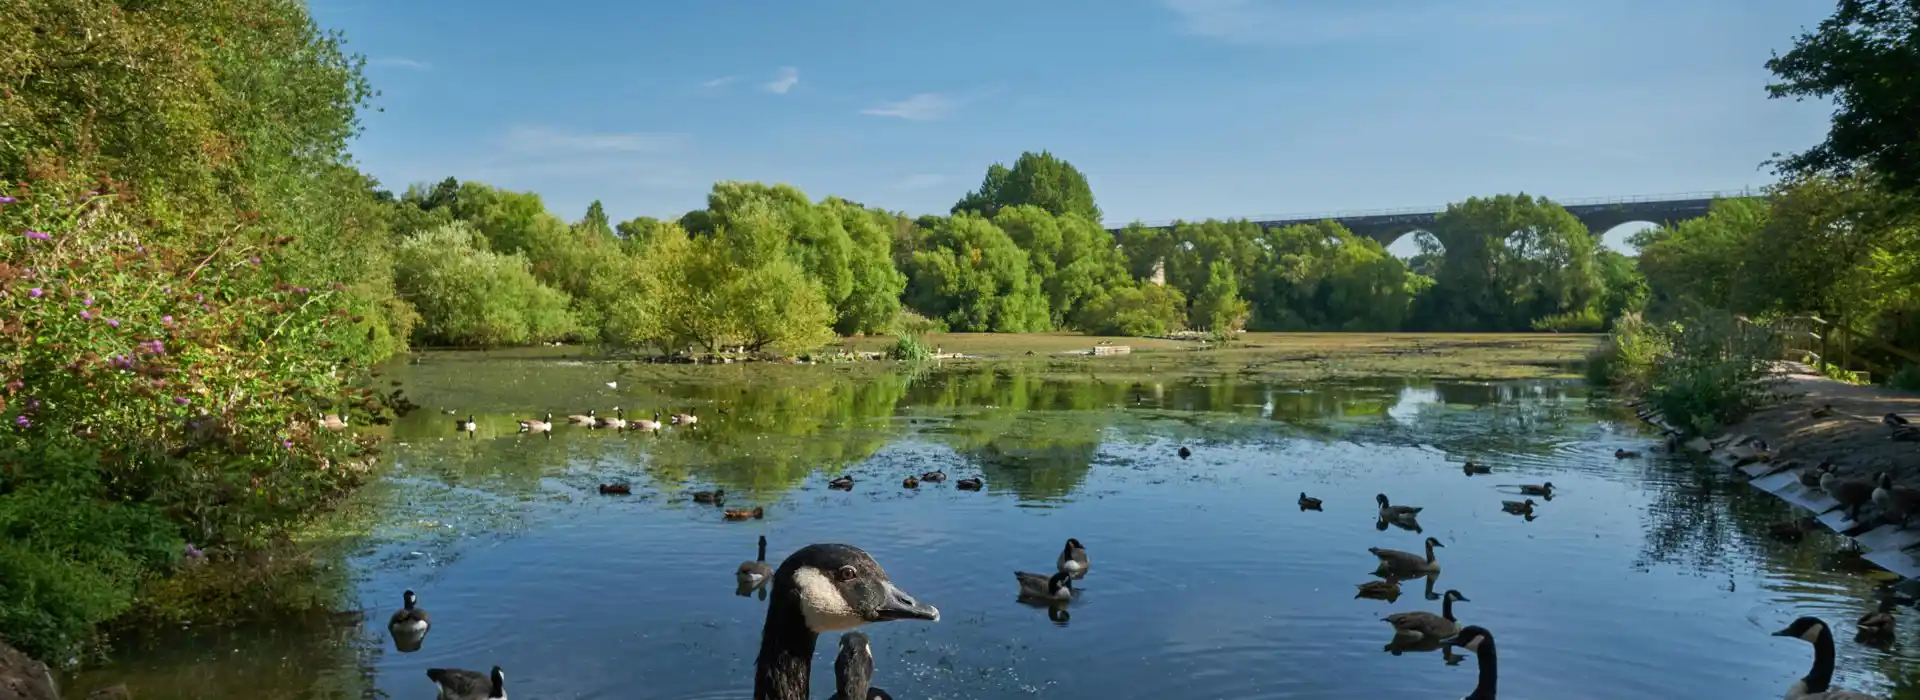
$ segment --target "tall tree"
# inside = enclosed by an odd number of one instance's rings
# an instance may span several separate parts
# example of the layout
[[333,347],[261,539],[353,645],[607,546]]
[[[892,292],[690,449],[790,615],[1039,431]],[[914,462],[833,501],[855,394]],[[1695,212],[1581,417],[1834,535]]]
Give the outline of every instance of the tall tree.
[[998,163],[990,166],[980,188],[969,193],[953,206],[952,213],[974,212],[991,219],[1003,208],[1024,205],[1036,206],[1056,216],[1076,214],[1098,222],[1101,214],[1085,176],[1068,162],[1043,151],[1022,153],[1011,169]]
[[1785,172],[1796,174],[1830,173],[1847,174],[1864,167],[1884,176],[1892,189],[1903,192],[1920,192],[1920,2],[1909,0],[1841,0],[1833,14],[1812,31],[1797,37],[1791,50],[1770,60],[1766,65],[1780,80],[1767,88],[1773,98],[1830,99],[1836,104],[1827,138],[1818,146],[1776,161]]
[[582,219],[575,225],[575,229],[586,235],[602,237],[611,237],[614,232],[611,222],[605,211],[601,201],[596,199],[591,203]]

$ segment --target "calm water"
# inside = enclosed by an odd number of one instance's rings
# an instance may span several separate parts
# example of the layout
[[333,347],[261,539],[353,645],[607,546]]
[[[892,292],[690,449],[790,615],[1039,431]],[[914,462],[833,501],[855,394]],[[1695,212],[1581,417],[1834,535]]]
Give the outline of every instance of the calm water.
[[[1463,696],[1475,685],[1475,659],[1449,666],[1438,652],[1385,653],[1388,612],[1440,608],[1412,581],[1396,603],[1352,598],[1375,564],[1370,545],[1417,551],[1423,534],[1375,526],[1373,494],[1424,507],[1422,526],[1446,544],[1435,592],[1456,588],[1470,598],[1455,614],[1498,635],[1504,698],[1776,697],[1811,664],[1810,646],[1766,635],[1802,613],[1824,616],[1841,636],[1839,683],[1889,693],[1914,650],[1909,643],[1882,650],[1853,643],[1851,629],[1874,583],[1824,535],[1793,546],[1767,540],[1764,527],[1789,513],[1777,500],[1685,463],[1613,459],[1615,447],[1644,448],[1649,441],[1573,383],[1435,384],[1406,380],[1302,387],[1216,382],[1047,381],[1008,372],[948,371],[860,380],[836,369],[714,368],[699,381],[651,382],[645,368],[445,355],[393,370],[425,408],[394,426],[393,477],[362,494],[385,515],[349,561],[363,612],[211,633],[180,631],[124,644],[117,664],[75,680],[76,689],[125,680],[138,698],[432,698],[426,667],[506,668],[514,698],[748,697],[765,600],[736,594],[732,572],[765,533],[773,562],[808,542],[844,542],[868,549],[902,588],[942,609],[942,621],[871,624],[877,684],[901,698],[1122,697],[1362,698]],[[551,440],[513,434],[516,413],[608,411],[616,404],[638,413],[697,411],[700,428],[654,436],[559,427]],[[1013,569],[1049,572],[1065,537],[1084,541],[1094,565],[1064,624],[1017,600]],[[397,653],[383,623],[410,586],[436,621],[419,652]],[[1549,480],[1561,489],[1532,522],[1500,512],[1513,484]],[[766,520],[731,523],[683,494],[721,485],[729,507],[766,506]],[[831,694],[833,634],[815,659],[814,696]],[[444,408],[482,418],[477,438],[456,437]],[[951,480],[906,492],[901,477],[942,467]],[[596,483],[620,480],[634,484],[632,497],[598,496]],[[1325,512],[1299,512],[1293,501],[1301,490],[1326,500]],[[1494,474],[1465,477],[1459,465],[1468,456],[1494,467]],[[951,479],[984,475],[986,491],[958,492]],[[825,488],[841,472],[859,480],[851,494]]]

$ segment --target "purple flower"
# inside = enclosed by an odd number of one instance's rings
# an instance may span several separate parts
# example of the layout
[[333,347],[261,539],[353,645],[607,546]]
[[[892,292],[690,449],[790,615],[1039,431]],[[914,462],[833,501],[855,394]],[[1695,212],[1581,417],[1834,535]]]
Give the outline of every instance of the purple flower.
[[260,264],[261,260],[257,257],[250,257],[249,262],[256,265]]
[[80,314],[81,319],[89,319],[93,318],[93,312],[89,310],[83,310]]
[[129,355],[123,354],[111,358],[109,362],[110,366],[120,369],[131,369],[134,365],[134,359]]
[[184,556],[189,559],[200,559],[204,557],[204,553],[198,548],[191,543],[184,544]]
[[24,388],[24,383],[20,380],[16,379],[11,381],[6,384],[6,388],[13,391],[18,391]]
[[25,232],[26,237],[36,240],[47,240],[51,238],[50,234],[38,231],[29,230]]
[[166,315],[162,317],[161,322],[165,325],[169,326],[173,326],[175,322],[171,315]]
[[0,204],[9,204],[14,203],[18,200],[16,198],[9,196],[0,196]]
[[163,343],[159,340],[144,341],[138,345],[139,349],[150,354],[164,354],[165,350]]
[[26,415],[20,415],[15,418],[15,424],[22,428],[26,428],[32,426],[32,422]]
[[113,327],[119,327],[120,323],[117,319],[107,319],[108,324]]
[[200,294],[196,294],[194,298],[196,302],[204,301],[204,296]]
[[310,290],[306,287],[296,287],[295,291],[300,294],[307,294]]
[[94,299],[89,295],[83,299],[83,305],[90,306],[94,303]]
[[181,396],[173,396],[173,402],[177,405],[185,406],[190,403],[189,399],[185,397]]
[[37,287],[29,289],[29,296],[32,298],[40,298],[44,293],[42,288]]
[[294,446],[291,440],[283,440],[283,447],[290,449]]
[[143,245],[138,245],[140,246],[136,246],[136,251],[139,253],[144,254],[145,250]]
[[40,407],[40,402],[37,398],[33,398],[28,400],[28,410],[35,410]]

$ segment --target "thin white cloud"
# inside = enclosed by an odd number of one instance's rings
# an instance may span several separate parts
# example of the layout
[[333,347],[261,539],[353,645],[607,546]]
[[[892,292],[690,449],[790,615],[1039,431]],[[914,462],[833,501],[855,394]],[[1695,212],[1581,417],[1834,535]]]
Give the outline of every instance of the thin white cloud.
[[658,153],[675,149],[684,144],[687,138],[682,134],[647,132],[568,132],[538,126],[517,126],[509,130],[502,140],[505,150],[514,153],[537,156],[573,153]]
[[396,67],[425,72],[433,69],[432,64],[422,61],[400,57],[371,58],[368,62],[371,66]]
[[920,173],[910,175],[898,182],[896,187],[900,189],[924,189],[934,187],[945,183],[949,180],[945,175],[929,173]]
[[726,86],[735,82],[739,79],[738,76],[724,76],[702,82],[702,87],[709,89],[715,89]]
[[1366,3],[1299,2],[1295,0],[1160,0],[1162,5],[1176,15],[1180,32],[1236,44],[1323,44],[1445,30],[1534,26],[1555,20],[1555,10],[1519,0],[1469,0],[1465,2],[1432,3],[1427,0],[1382,0]]
[[800,80],[798,69],[793,67],[782,67],[776,78],[762,85],[763,89],[774,94],[787,94]]
[[924,121],[940,119],[950,113],[954,105],[954,101],[938,93],[919,93],[899,101],[885,102],[877,106],[861,110],[861,114],[873,116],[890,117],[916,121]]

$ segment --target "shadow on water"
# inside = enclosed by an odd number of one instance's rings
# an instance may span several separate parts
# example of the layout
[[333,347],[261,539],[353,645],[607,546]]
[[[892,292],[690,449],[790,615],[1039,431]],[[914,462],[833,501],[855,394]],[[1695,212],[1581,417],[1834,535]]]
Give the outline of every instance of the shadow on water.
[[[1501,636],[1503,689],[1519,697],[1776,696],[1810,665],[1809,648],[1766,636],[1799,614],[1817,614],[1843,629],[1840,682],[1883,691],[1900,685],[1916,646],[1853,644],[1850,621],[1873,608],[1871,577],[1859,575],[1836,537],[1817,533],[1794,545],[1770,540],[1768,525],[1793,516],[1783,504],[1705,467],[1659,456],[1616,461],[1612,450],[1650,442],[1574,383],[1456,383],[1404,380],[1280,385],[1223,379],[1155,382],[1045,379],[1008,368],[928,371],[914,376],[772,366],[680,369],[472,354],[389,368],[424,408],[390,426],[391,474],[356,498],[383,516],[347,561],[360,611],[264,626],[122,639],[115,664],[72,679],[76,690],[125,681],[140,699],[428,697],[425,667],[507,668],[515,697],[613,698],[643,682],[653,697],[745,696],[768,590],[738,587],[732,573],[764,533],[772,565],[805,542],[844,541],[870,550],[896,581],[944,610],[941,623],[870,626],[880,687],[930,697],[1105,696],[1364,697],[1469,691],[1476,666],[1419,645],[1380,648],[1386,613],[1440,608],[1429,576],[1422,595],[1349,601],[1373,560],[1368,546],[1415,551],[1432,535],[1447,582],[1474,600],[1455,609],[1464,624],[1484,624]],[[1065,537],[1082,538],[1095,565],[1070,608],[1016,605],[1011,570],[1046,571]],[[414,652],[398,653],[384,626],[404,587],[416,589],[435,626]],[[629,419],[691,412],[699,422],[652,433],[567,426],[565,415],[620,408]],[[1521,483],[1556,483],[1529,518],[1501,512]],[[730,523],[690,491],[724,489],[726,508],[765,507],[765,518]],[[1373,494],[1423,508],[1416,524],[1378,521]],[[560,424],[551,435],[520,434],[516,420],[553,412]],[[949,480],[905,489],[901,479],[938,468]],[[1320,511],[1294,507],[1302,490],[1326,501]],[[455,434],[454,419],[477,415],[477,433]],[[831,678],[831,653],[816,658],[816,679]],[[631,484],[632,495],[600,495],[604,483]],[[967,476],[985,480],[978,493],[955,488]],[[842,473],[856,480],[850,491],[826,487]],[[1467,459],[1490,470],[1462,477]]]

